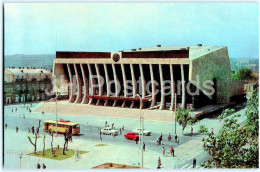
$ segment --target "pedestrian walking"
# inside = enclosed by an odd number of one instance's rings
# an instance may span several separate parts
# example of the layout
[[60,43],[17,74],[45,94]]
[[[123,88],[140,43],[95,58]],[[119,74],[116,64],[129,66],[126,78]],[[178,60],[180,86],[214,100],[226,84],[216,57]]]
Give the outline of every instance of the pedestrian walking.
[[75,160],[78,160],[79,159],[79,155],[78,151],[79,153],[78,149],[76,149],[75,154]]
[[13,110],[12,108],[12,112],[13,114]]
[[105,127],[107,127],[107,121],[105,121]]
[[124,131],[124,126],[123,124],[122,130]]
[[122,133],[122,131],[120,127],[120,136]]
[[46,166],[43,162],[42,167],[44,169],[46,169]]
[[39,127],[38,126],[36,131],[38,136],[39,132]]
[[16,130],[16,132],[17,134],[19,129],[17,125]]
[[114,127],[114,123],[112,123],[112,130]]
[[40,169],[41,167],[41,166],[38,161],[37,165],[37,169]]
[[23,118],[25,119],[25,114],[23,114]]
[[212,127],[212,136],[214,134],[213,129]]
[[170,151],[171,156],[175,157],[174,156],[174,150],[171,146]]
[[30,128],[28,126],[28,133],[30,133]]
[[171,141],[171,134],[169,132],[168,141]]
[[193,127],[191,127],[191,136],[193,136]]
[[196,168],[196,159],[194,157],[193,162],[193,168]]
[[162,141],[163,136],[161,131],[160,138]]
[[138,144],[139,138],[140,137],[136,137],[135,140],[136,140],[136,144]]
[[161,161],[160,156],[158,159],[158,164],[157,169],[160,169],[162,164]]
[[175,143],[177,140],[178,136],[176,134],[175,137]]
[[145,151],[145,143],[143,141],[143,151]]
[[7,129],[7,123],[5,123],[5,129]]
[[34,125],[32,128],[32,133],[34,136]]
[[17,113],[17,109],[16,107],[16,111]]
[[179,146],[179,137],[177,137],[176,142]]
[[165,148],[163,146],[163,156],[165,156]]

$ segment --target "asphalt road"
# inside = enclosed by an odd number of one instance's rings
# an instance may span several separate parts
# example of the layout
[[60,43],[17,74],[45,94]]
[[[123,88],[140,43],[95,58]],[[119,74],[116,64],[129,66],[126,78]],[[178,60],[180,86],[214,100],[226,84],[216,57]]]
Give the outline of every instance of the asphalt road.
[[[67,120],[80,123],[81,131],[79,136],[73,136],[73,138],[79,138],[79,139],[95,141],[99,142],[100,138],[99,134],[98,127],[105,127],[105,121],[107,121],[110,126],[113,122],[117,130],[124,125],[126,131],[122,131],[122,135],[114,137],[110,135],[102,135],[102,143],[107,144],[121,145],[135,147],[140,146],[135,141],[129,140],[124,137],[124,134],[138,128],[139,124],[139,120],[135,120],[112,118],[96,117],[84,116],[80,116],[60,115],[59,113],[58,117]],[[168,141],[168,134],[172,132],[172,138],[174,138],[174,123],[160,122],[145,122],[144,124],[146,129],[150,130],[152,132],[151,136],[144,136],[144,141],[146,146],[146,150],[150,150],[158,152],[162,152],[162,147],[164,146],[167,152],[171,146],[176,149],[184,144],[193,140],[197,140],[197,144],[201,140],[202,136],[195,133],[201,124],[205,124],[209,128],[213,127],[215,132],[217,133],[220,127],[220,123],[219,119],[203,119],[194,126],[194,136],[188,136],[187,133],[189,133],[190,129],[188,126],[185,130],[186,135],[182,135],[182,130],[181,126],[177,125],[177,134],[180,139],[180,143],[178,145],[172,141]],[[16,126],[18,126],[20,131],[24,131],[28,132],[28,127],[30,128],[34,125],[36,129],[39,123],[39,119],[41,119],[41,127],[44,120],[48,119],[55,120],[55,114],[46,114],[42,115],[41,113],[30,113],[25,109],[23,105],[13,105],[11,106],[5,106],[4,111],[4,124],[7,123],[9,129],[15,130]],[[192,148],[191,151],[191,156],[187,157],[184,161],[177,163],[177,168],[191,168],[193,156],[192,155]],[[198,164],[209,157],[205,151],[195,155]],[[162,131],[163,135],[163,139],[164,145],[158,145],[156,142],[157,139],[160,135]],[[46,133],[40,128],[40,134]],[[194,147],[203,146],[202,145],[194,145]],[[33,104],[32,109],[38,104]],[[16,106],[18,108],[17,113],[15,110]],[[23,119],[23,113],[26,116]],[[245,112],[242,109],[241,112]]]

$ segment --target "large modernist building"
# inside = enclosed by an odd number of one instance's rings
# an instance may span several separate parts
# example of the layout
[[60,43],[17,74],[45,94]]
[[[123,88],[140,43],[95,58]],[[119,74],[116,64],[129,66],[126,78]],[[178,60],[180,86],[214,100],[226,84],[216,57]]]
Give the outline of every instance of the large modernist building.
[[[56,77],[54,85],[55,91],[69,94],[69,103],[89,104],[107,106],[130,108],[137,108],[141,105],[137,93],[143,98],[143,108],[150,108],[167,109],[172,110],[175,106],[175,92],[178,106],[198,108],[206,104],[217,103],[230,103],[234,97],[243,93],[243,85],[236,83],[232,80],[232,76],[229,58],[228,51],[226,46],[205,46],[198,44],[197,46],[183,47],[163,47],[160,45],[153,47],[133,49],[124,51],[112,52],[56,52],[56,58],[54,61],[54,68],[53,73]],[[215,93],[210,95],[205,94],[214,88]],[[64,89],[64,83],[68,83],[67,88]],[[198,88],[199,94],[193,94]],[[149,94],[150,98],[144,98]],[[192,89],[187,90],[188,87]]]

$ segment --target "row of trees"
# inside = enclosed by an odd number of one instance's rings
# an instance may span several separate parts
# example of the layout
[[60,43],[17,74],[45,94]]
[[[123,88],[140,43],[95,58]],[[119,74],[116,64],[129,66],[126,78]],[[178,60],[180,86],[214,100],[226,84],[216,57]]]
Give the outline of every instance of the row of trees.
[[[34,154],[37,154],[37,138],[39,138],[39,134],[38,136],[37,132],[33,133],[35,134],[35,137],[34,144],[31,137],[29,136],[28,135],[28,139],[30,142],[34,147]],[[68,149],[68,142],[69,134],[67,131],[64,135],[64,141],[65,139],[63,150],[63,155],[65,155],[65,151],[69,150]],[[53,146],[53,137],[55,132],[54,130],[50,130],[50,135],[52,139],[51,140],[51,151],[53,155],[54,156],[55,156],[55,152]],[[45,141],[46,135],[44,132],[43,137],[43,156],[45,156]],[[40,121],[39,119],[39,129],[40,127],[41,119]]]
[[252,70],[248,68],[241,68],[234,74],[233,75],[233,79],[236,80],[248,80],[253,79],[252,72]]
[[[213,132],[209,132],[208,128],[204,125],[201,125],[198,132],[204,135],[202,140],[204,144],[204,149],[210,154],[212,158],[207,161],[203,162],[201,165],[206,168],[259,168],[259,147],[258,143],[259,131],[259,91],[255,90],[251,98],[247,101],[246,112],[246,121],[242,123],[238,122],[238,118],[242,115],[238,114],[232,114],[236,111],[233,109],[227,109],[220,114],[219,117],[222,126],[218,134],[216,136]],[[187,126],[192,126],[197,122],[196,118],[190,115],[191,109],[186,109],[178,108],[176,112],[176,119],[178,123],[182,126],[182,134]]]
[[235,110],[226,109],[219,117],[223,125],[218,134],[216,135],[208,130],[204,125],[201,125],[199,132],[206,136],[201,140],[204,142],[204,149],[210,154],[212,158],[200,164],[206,168],[259,168],[259,152],[258,137],[259,133],[258,131],[259,127],[258,123],[259,115],[259,109],[258,98],[259,94],[257,89],[253,94],[253,96],[248,100],[246,110],[246,114],[247,120],[243,123],[239,123],[238,120],[239,114],[231,115]]

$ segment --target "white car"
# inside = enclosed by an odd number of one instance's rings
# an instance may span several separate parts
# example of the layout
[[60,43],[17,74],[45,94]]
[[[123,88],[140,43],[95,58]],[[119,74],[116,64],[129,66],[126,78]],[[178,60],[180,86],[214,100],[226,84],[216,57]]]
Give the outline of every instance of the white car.
[[102,129],[101,132],[102,134],[113,135],[118,135],[118,130],[114,130],[110,127],[106,127]]
[[[149,136],[151,135],[151,131],[144,129],[143,130],[144,135]],[[138,128],[132,131],[133,132],[139,135],[139,133],[140,131],[142,135],[142,129]]]

